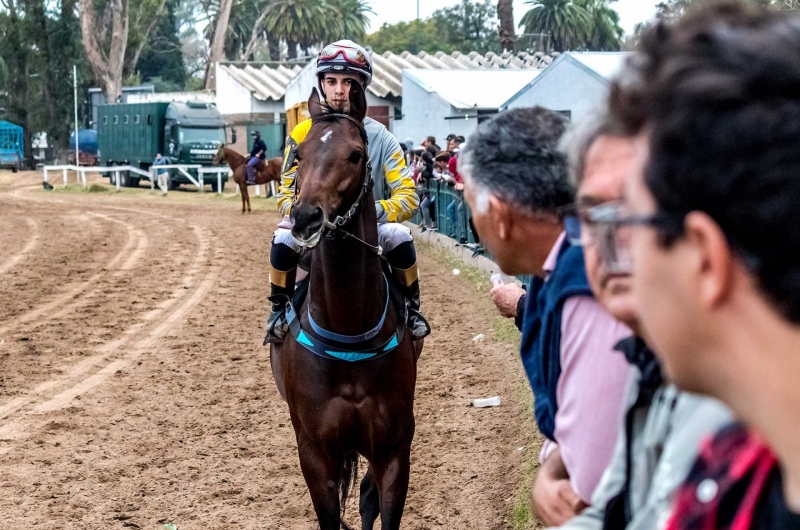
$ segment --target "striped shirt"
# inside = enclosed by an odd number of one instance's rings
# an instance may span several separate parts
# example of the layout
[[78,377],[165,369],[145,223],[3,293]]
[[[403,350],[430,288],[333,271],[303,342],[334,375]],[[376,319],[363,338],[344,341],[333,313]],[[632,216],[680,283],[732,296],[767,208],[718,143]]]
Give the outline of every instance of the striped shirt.
[[[375,183],[373,193],[376,199],[376,206],[379,223],[392,222],[402,222],[410,219],[418,208],[419,200],[411,172],[406,164],[401,147],[395,137],[379,122],[368,117],[363,120],[369,142],[368,155],[372,163],[372,174]],[[284,158],[281,182],[278,194],[278,205],[282,215],[289,215],[294,196],[296,169],[295,150],[298,144],[305,140],[312,125],[312,120],[308,119],[296,126],[287,140]]]

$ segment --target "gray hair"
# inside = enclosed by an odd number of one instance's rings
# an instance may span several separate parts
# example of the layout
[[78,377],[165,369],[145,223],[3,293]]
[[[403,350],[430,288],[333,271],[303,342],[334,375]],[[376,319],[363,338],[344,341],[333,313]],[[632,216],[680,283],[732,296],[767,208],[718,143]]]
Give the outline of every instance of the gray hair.
[[607,114],[601,113],[592,116],[585,120],[573,124],[562,138],[559,146],[562,152],[567,156],[570,172],[570,180],[576,189],[580,186],[585,175],[587,155],[593,144],[601,137],[610,135],[619,136],[617,129]]

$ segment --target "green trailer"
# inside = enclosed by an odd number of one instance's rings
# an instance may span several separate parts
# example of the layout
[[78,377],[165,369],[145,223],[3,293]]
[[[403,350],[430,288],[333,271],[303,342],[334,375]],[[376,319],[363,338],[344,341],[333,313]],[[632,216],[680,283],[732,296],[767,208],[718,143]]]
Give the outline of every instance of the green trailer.
[[[113,166],[128,165],[144,170],[148,170],[159,152],[170,164],[210,166],[219,147],[225,140],[225,124],[215,104],[195,101],[185,103],[171,102],[138,103],[106,105],[98,107],[98,159],[101,166]],[[191,183],[190,179],[176,169],[169,169],[169,188],[175,190],[180,184]],[[137,187],[142,177],[138,174],[123,171],[120,175],[122,186]],[[222,174],[221,186],[223,190],[227,179],[227,174]],[[211,184],[212,190],[217,191],[217,179],[213,178]],[[188,170],[196,180],[196,170]],[[109,178],[114,179],[114,173],[108,173]]]

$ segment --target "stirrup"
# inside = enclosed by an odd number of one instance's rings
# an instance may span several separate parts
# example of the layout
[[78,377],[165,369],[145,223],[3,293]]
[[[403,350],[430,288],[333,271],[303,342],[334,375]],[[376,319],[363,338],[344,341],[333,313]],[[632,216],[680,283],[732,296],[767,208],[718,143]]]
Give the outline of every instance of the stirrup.
[[[431,327],[425,318],[418,310],[408,307],[408,317],[407,326],[415,341],[420,340],[431,334]],[[423,328],[420,324],[421,324],[425,327]]]
[[276,295],[268,298],[272,303],[272,309],[266,325],[266,333],[263,345],[274,343],[279,343],[283,342],[289,330],[289,326],[286,317],[286,305],[290,298],[286,295]]

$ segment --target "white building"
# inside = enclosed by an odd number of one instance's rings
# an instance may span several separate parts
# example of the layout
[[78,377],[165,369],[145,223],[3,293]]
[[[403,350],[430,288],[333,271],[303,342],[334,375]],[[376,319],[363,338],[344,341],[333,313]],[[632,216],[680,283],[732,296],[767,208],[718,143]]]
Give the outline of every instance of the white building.
[[216,63],[216,99],[218,108],[223,115],[274,114],[278,122],[280,118],[280,114],[284,113],[284,97],[288,83],[302,70],[298,64],[290,68],[283,65],[274,66],[254,63]]
[[394,130],[395,136],[402,141],[409,138],[417,145],[429,135],[434,136],[443,148],[445,136],[451,133],[467,137],[473,133],[479,124],[508,106],[509,102],[530,85],[543,71],[536,69],[518,70],[505,69],[501,70],[404,70],[403,75],[403,119],[395,121]]
[[[373,53],[371,57],[373,64],[373,79],[367,91],[368,115],[381,122],[399,138],[405,128],[405,123],[401,127],[401,121],[406,122],[404,96],[405,82],[403,72],[410,70],[440,71],[457,73],[464,71],[537,71],[545,67],[553,61],[552,57],[539,53],[534,54],[522,53],[514,54],[507,52],[501,55],[490,52],[485,55],[473,52],[467,54],[459,52],[448,54],[440,51],[433,54],[424,52],[413,54],[407,51],[397,54],[388,51],[382,54]],[[307,102],[313,88],[318,85],[315,70],[315,61],[311,61],[287,86],[284,101],[286,111]],[[417,143],[422,139],[414,138]]]
[[508,102],[505,108],[513,108],[539,106],[564,113],[574,121],[578,121],[601,109],[608,94],[609,82],[622,68],[625,60],[630,54],[623,52],[567,52],[562,55],[549,66],[524,89]]

